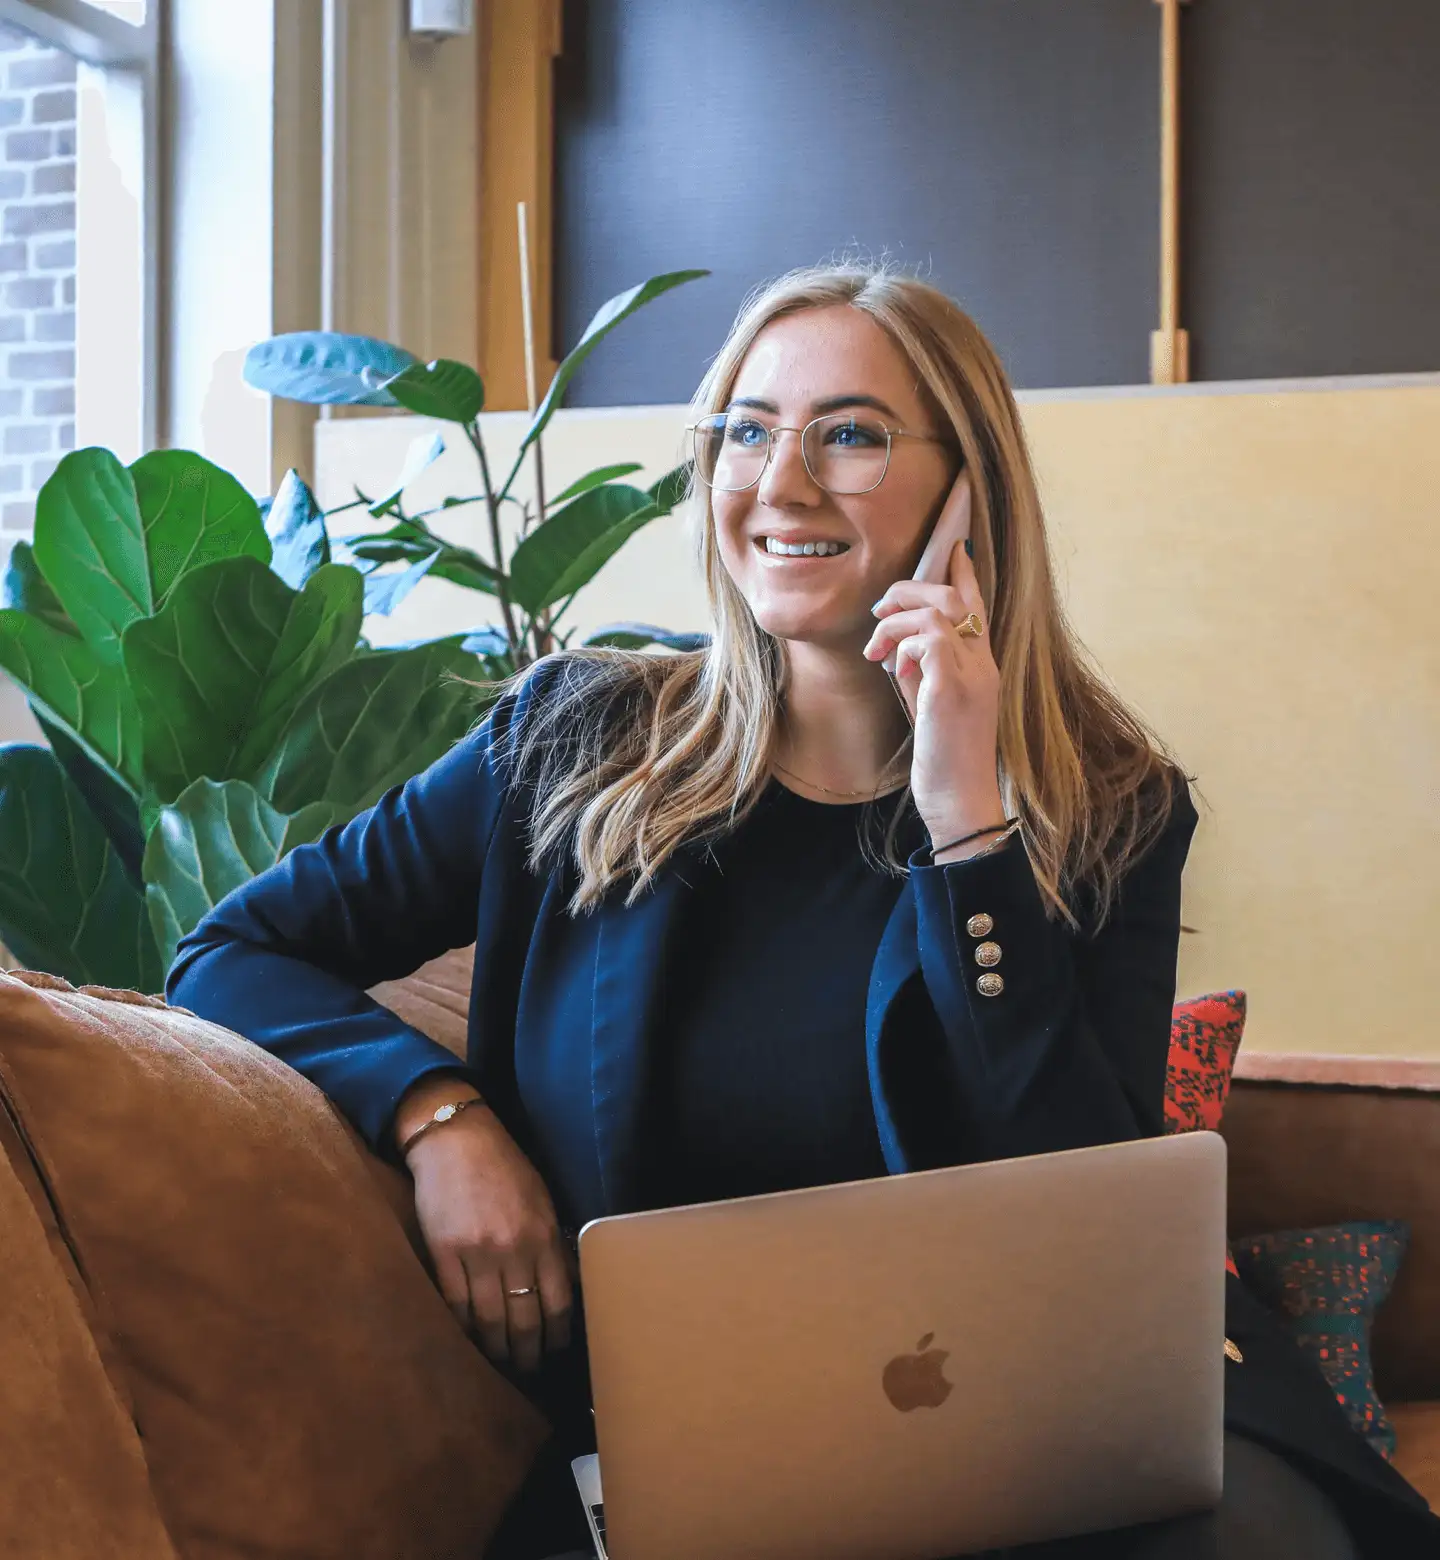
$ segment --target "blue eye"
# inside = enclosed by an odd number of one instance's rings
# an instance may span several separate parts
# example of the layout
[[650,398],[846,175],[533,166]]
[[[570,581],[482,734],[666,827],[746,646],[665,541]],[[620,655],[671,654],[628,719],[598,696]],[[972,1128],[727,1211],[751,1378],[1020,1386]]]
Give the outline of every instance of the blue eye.
[[763,425],[752,419],[728,417],[725,426],[725,438],[727,443],[737,444],[749,448],[763,447],[768,438],[768,431]]
[[825,443],[844,449],[857,449],[872,448],[885,443],[884,434],[880,430],[854,420],[849,420],[828,429],[825,436]]

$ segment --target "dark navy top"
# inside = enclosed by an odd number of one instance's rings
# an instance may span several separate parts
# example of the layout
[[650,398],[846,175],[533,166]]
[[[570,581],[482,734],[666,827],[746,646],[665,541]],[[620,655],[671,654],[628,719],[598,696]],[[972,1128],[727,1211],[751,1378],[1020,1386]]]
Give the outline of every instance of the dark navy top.
[[866,992],[874,957],[905,880],[873,866],[861,851],[860,828],[878,845],[898,807],[905,806],[898,846],[901,861],[925,841],[925,831],[902,789],[870,805],[809,801],[773,779],[754,808],[695,872],[693,898],[669,961],[655,1051],[648,1158],[641,1180],[641,1201],[649,1207],[707,1201],[885,1175],[868,1076],[865,1041]]

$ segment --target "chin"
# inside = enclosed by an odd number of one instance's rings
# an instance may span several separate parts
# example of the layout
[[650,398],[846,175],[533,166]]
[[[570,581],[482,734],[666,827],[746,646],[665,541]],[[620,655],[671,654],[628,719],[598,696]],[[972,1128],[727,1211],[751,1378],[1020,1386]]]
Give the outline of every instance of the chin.
[[814,614],[794,613],[776,609],[755,611],[752,605],[756,622],[763,631],[777,639],[798,643],[807,643],[831,649],[842,649],[852,644],[856,636],[855,625],[838,621],[832,616],[821,618]]

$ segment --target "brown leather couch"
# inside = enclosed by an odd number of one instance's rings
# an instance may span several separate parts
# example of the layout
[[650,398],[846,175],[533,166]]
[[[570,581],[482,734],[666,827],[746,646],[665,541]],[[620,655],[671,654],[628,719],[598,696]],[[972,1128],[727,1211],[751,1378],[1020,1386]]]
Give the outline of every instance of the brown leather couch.
[[[1397,1283],[1375,1322],[1374,1349],[1378,1390],[1397,1429],[1399,1470],[1440,1510],[1440,1062],[1292,1055],[1247,1055],[1242,1046],[1222,1130],[1230,1152],[1230,1231],[1234,1236],[1362,1218],[1404,1219],[1411,1225],[1411,1241]],[[375,989],[377,998],[460,1055],[464,1055],[469,982],[469,949],[445,955],[404,981]]]
[[[315,1560],[470,1560],[482,1550],[544,1431],[536,1414],[469,1344],[425,1272],[408,1177],[373,1157],[322,1094],[271,1056],[224,1030],[135,993],[74,990],[48,976],[0,977],[0,1317],[0,1361],[8,1391],[0,1418],[0,1551],[63,1560],[204,1560],[301,1553]],[[1440,1495],[1440,1064],[1247,1056],[1227,1110],[1234,1234],[1366,1216],[1407,1219],[1413,1243],[1374,1337],[1379,1383],[1398,1429],[1400,1470],[1438,1506]],[[461,950],[374,994],[458,1054],[464,1050],[470,953]]]
[[1407,1220],[1411,1229],[1410,1244],[1393,1291],[1378,1313],[1372,1338],[1377,1390],[1397,1430],[1397,1467],[1440,1511],[1440,1063],[1332,1056],[1246,1054],[1242,1046],[1221,1130],[1229,1147],[1230,1230],[1234,1236],[1364,1218]]

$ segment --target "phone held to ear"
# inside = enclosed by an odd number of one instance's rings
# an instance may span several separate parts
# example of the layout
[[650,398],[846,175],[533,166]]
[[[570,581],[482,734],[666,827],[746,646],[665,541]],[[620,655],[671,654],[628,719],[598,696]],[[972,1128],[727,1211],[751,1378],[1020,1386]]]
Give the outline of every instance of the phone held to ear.
[[[913,576],[914,580],[925,583],[947,584],[950,558],[956,545],[970,540],[971,522],[971,487],[968,471],[961,470],[931,533]],[[892,652],[882,663],[894,683],[896,677],[896,652]]]

